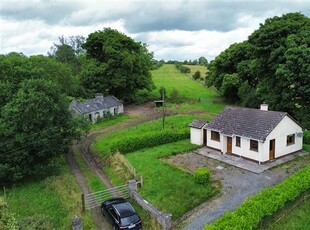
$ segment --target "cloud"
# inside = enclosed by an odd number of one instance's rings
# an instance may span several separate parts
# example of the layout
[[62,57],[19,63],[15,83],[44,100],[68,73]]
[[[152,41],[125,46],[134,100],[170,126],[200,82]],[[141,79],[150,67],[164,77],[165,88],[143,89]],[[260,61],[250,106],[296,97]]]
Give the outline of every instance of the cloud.
[[148,44],[150,49],[154,52],[155,57],[161,59],[193,59],[202,56],[212,59],[232,43],[245,40],[266,18],[290,12],[301,12],[310,17],[310,4],[306,4],[308,0],[298,0],[294,1],[284,0],[269,1],[265,0],[236,0],[232,1],[224,0],[220,1],[210,0],[156,0],[152,1],[142,0],[24,0],[1,0],[0,26],[1,30],[0,43],[0,53],[7,53],[13,51],[22,52],[27,55],[46,53],[53,44],[58,41],[58,37],[64,35],[65,37],[79,35],[87,37],[90,33],[108,27],[116,29],[139,41]]

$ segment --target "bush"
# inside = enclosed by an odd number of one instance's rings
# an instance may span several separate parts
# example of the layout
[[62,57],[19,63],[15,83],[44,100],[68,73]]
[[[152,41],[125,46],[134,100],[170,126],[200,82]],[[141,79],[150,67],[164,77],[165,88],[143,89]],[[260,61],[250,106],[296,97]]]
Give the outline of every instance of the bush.
[[176,63],[175,65],[178,70],[182,73],[190,73],[191,71],[191,69],[185,66],[184,66],[180,63]]
[[226,212],[221,218],[214,222],[214,224],[205,226],[205,230],[222,229],[255,229],[263,219],[265,217],[270,216],[278,210],[284,207],[286,203],[295,200],[299,196],[306,191],[310,189],[310,165],[291,176],[286,180],[280,184],[272,188],[268,188],[261,191],[261,192],[254,196],[247,198],[239,208],[232,212]]
[[173,89],[170,94],[170,96],[168,100],[169,102],[174,103],[182,103],[186,101],[186,98],[185,97],[180,95],[178,91],[175,89]]
[[19,229],[22,230],[31,230],[36,229],[38,230],[43,229],[41,230],[50,229],[54,229],[53,225],[49,218],[47,216],[40,214],[36,214],[36,215],[29,217],[26,218],[19,222]]
[[14,214],[10,212],[7,204],[4,200],[4,199],[0,197],[0,229],[9,229],[11,230],[18,229],[17,227],[17,223]]
[[211,174],[208,168],[204,167],[206,168],[199,168],[195,170],[194,174],[194,178],[195,182],[200,184],[204,184],[208,183],[208,182],[210,178]]
[[198,69],[192,76],[193,79],[196,80],[200,79],[201,77],[201,73]]
[[310,130],[305,130],[304,132],[303,143],[306,144],[310,144]]

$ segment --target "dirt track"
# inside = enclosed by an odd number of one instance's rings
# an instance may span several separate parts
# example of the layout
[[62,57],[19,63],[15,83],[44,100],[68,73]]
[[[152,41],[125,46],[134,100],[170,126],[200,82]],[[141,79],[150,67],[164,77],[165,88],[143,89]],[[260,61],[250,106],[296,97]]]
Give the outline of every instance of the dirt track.
[[[131,106],[127,107],[125,112],[133,118],[125,122],[109,127],[94,131],[81,140],[82,141],[72,146],[73,150],[79,152],[84,159],[87,164],[92,171],[102,182],[107,188],[112,188],[113,186],[102,170],[103,164],[97,156],[91,152],[91,145],[97,136],[104,135],[113,131],[135,126],[141,123],[152,120],[157,119],[161,116],[160,112],[153,108],[152,104],[148,104],[141,106]],[[83,193],[89,193],[91,192],[87,184],[83,174],[79,167],[75,161],[71,153],[68,153],[66,156],[68,162],[71,168],[77,182]],[[111,225],[107,221],[102,215],[99,208],[91,209],[92,216],[98,230],[99,229],[111,229]]]

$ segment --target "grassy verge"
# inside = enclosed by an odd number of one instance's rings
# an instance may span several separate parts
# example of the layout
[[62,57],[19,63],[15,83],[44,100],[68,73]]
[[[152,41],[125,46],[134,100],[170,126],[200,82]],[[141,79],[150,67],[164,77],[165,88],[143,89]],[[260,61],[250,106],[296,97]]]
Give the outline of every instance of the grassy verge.
[[288,208],[289,209],[284,216],[280,219],[281,216],[276,216],[272,218],[273,221],[268,225],[263,227],[265,228],[264,229],[268,230],[272,230],[293,229],[310,229],[310,197],[308,196],[306,200],[299,201],[297,202],[301,202],[298,206],[292,209]]
[[[144,135],[153,134],[156,132],[162,132],[162,119],[149,122],[133,127],[122,130],[100,137],[98,137],[92,146],[92,151],[99,153],[104,156],[109,156],[112,152],[112,148],[115,143],[120,142],[124,142],[129,138],[140,137]],[[189,115],[184,116],[170,116],[166,118],[165,125],[165,130],[172,130],[174,131],[185,130],[189,132],[189,128],[188,126],[192,121],[196,117]]]
[[86,163],[81,155],[78,151],[79,150],[73,150],[73,156],[74,158],[81,170],[91,191],[94,192],[100,191],[106,189],[106,187],[100,180],[91,170]]
[[17,220],[21,222],[26,219],[32,218],[36,219],[38,214],[43,217],[56,229],[69,229],[71,225],[71,218],[75,215],[82,216],[84,228],[87,229],[94,229],[95,227],[93,220],[92,220],[90,212],[81,213],[81,192],[71,172],[64,159],[65,158],[60,158],[61,168],[59,175],[49,177],[39,181],[32,181],[7,189],[5,195],[2,193],[7,201],[11,211],[17,215]]
[[96,123],[91,125],[91,131],[94,131],[100,129],[117,124],[125,121],[129,119],[131,117],[127,114],[119,114],[121,115],[112,116],[111,118],[102,120]]
[[193,176],[180,170],[175,168],[160,160],[160,158],[167,157],[174,154],[191,150],[198,147],[190,144],[188,140],[183,141],[181,141],[139,151],[132,153],[126,154],[127,158],[136,169],[138,174],[143,176],[144,186],[139,191],[145,199],[149,201],[162,211],[171,213],[174,220],[180,217],[187,212],[200,204],[218,192],[209,185],[201,185],[194,182]]

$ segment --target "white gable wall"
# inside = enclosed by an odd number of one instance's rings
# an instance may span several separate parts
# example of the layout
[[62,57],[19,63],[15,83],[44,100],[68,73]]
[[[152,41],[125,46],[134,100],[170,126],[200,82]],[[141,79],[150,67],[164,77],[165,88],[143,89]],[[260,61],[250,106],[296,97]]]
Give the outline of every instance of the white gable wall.
[[[298,137],[297,134],[302,132],[302,128],[288,116],[285,116],[275,129],[268,135],[265,142],[266,144],[265,149],[265,153],[263,157],[263,161],[268,161],[269,159],[269,144],[270,140],[275,139],[275,158],[277,158],[294,152],[298,151],[302,149],[302,137]],[[292,134],[295,134],[295,143],[290,145],[287,145],[287,136]]]

